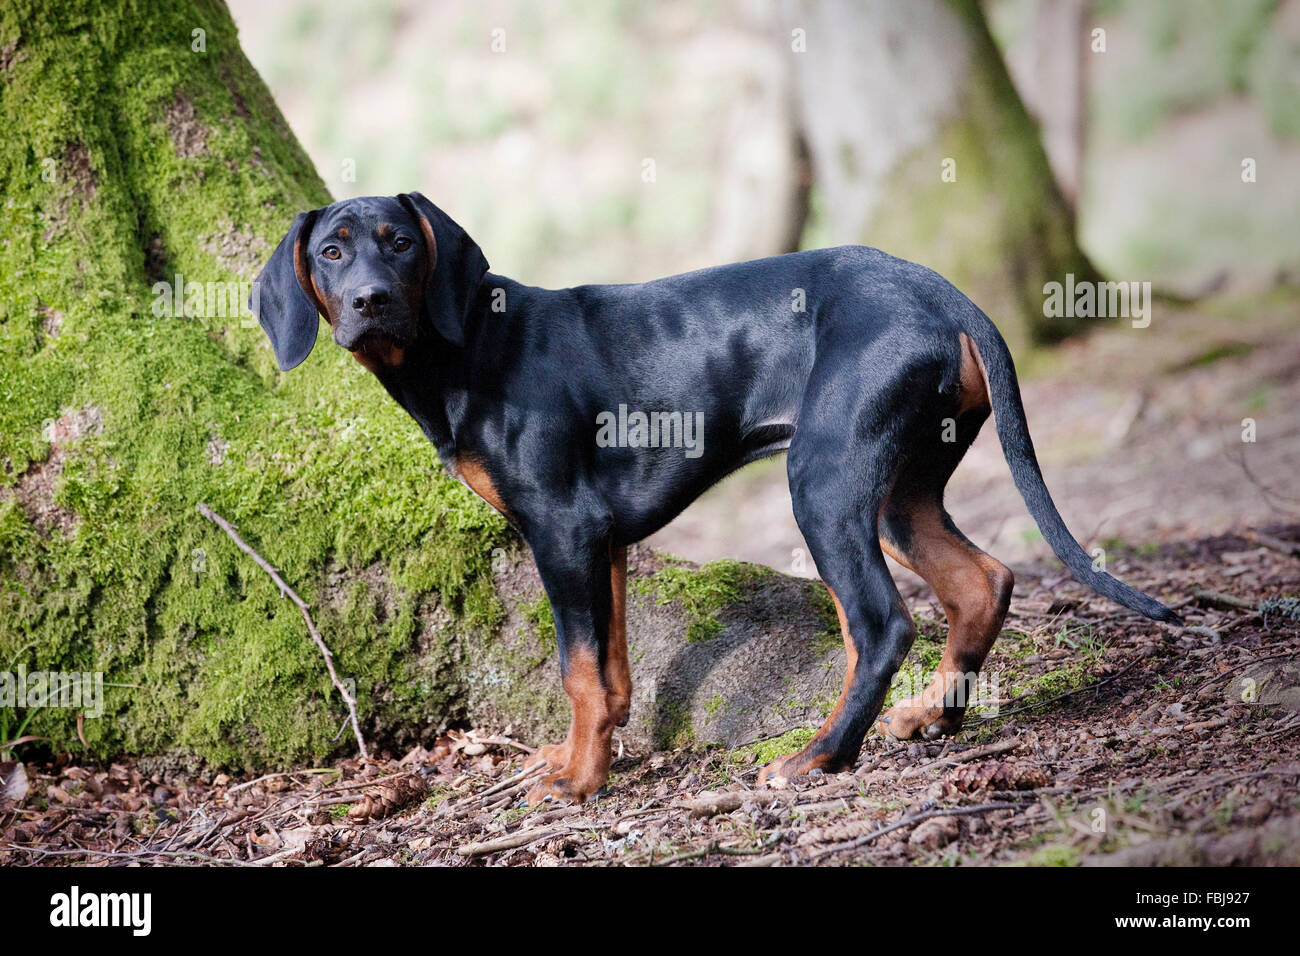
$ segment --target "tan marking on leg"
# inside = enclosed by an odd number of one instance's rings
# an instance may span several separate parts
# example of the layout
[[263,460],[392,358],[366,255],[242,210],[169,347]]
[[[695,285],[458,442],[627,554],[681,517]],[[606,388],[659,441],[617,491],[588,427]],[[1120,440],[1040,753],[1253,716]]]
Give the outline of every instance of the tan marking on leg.
[[882,537],[881,546],[901,564],[920,575],[933,588],[946,612],[949,628],[944,653],[933,680],[920,695],[894,705],[882,727],[891,735],[904,740],[940,720],[940,729],[950,733],[959,728],[970,686],[965,681],[978,671],[1000,632],[1014,582],[1010,570],[945,526],[942,509],[937,503],[915,506],[907,516],[911,539],[906,554]]
[[[612,602],[609,635],[603,679],[606,690],[606,706],[613,724],[622,725],[628,714],[632,689],[626,639],[626,623],[625,616],[627,552],[625,547],[611,549],[611,592]],[[573,750],[576,716],[571,721],[566,739],[560,744],[544,746],[524,761],[523,768],[528,769],[543,761],[551,770],[560,770],[570,761]]]
[[905,568],[915,574],[919,574],[908,559],[906,555],[895,545],[882,535],[879,539],[879,544],[886,555]]
[[564,742],[557,744],[544,745],[526,759],[523,764],[523,770],[530,769],[540,763],[544,763],[551,770],[560,770],[569,762],[572,753],[574,734],[574,721],[572,717]]
[[845,612],[839,598],[827,584],[826,589],[832,598],[837,614],[846,655],[846,667],[841,694],[835,706],[816,736],[824,736],[832,724],[836,722],[846,703],[855,675],[858,657],[856,646],[851,636]]
[[456,477],[460,478],[472,490],[501,514],[508,517],[508,510],[481,461],[471,456],[462,455],[456,459]]
[[607,704],[612,721],[621,727],[626,721],[629,713],[632,688],[626,634],[627,547],[616,547],[611,549],[611,611],[604,672],[604,680],[607,691]]
[[608,695],[595,652],[588,648],[576,647],[569,652],[567,672],[563,683],[572,705],[571,751],[568,763],[557,772],[546,776],[528,793],[529,802],[539,802],[549,796],[580,803],[603,786],[607,779],[611,757],[610,746],[614,727],[607,701]]

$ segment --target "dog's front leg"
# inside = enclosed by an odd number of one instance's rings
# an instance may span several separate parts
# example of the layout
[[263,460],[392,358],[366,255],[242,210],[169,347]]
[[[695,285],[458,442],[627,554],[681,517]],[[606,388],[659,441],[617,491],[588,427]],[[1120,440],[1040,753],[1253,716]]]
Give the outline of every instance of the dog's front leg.
[[631,686],[625,632],[626,549],[603,541],[575,549],[573,542],[532,546],[554,614],[564,688],[572,705],[572,719],[565,743],[544,748],[529,762],[545,761],[551,771],[530,790],[528,798],[533,804],[549,798],[581,802],[605,785],[609,770],[613,729],[626,722],[630,704]]

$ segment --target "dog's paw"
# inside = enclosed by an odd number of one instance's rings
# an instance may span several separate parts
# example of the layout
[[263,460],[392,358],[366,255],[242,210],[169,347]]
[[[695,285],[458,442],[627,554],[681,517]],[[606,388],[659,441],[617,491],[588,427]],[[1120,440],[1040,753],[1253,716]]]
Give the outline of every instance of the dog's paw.
[[960,712],[954,716],[946,713],[941,706],[927,706],[919,696],[898,702],[877,720],[877,726],[881,733],[896,740],[923,739],[935,739],[941,736],[955,734],[961,729],[962,719]]
[[545,776],[529,790],[526,799],[529,804],[535,805],[548,801],[569,804],[581,804],[600,789],[604,782],[582,781],[576,777],[566,775],[564,770]]
[[758,785],[781,786],[781,782],[794,778],[822,772],[834,772],[842,768],[835,765],[830,755],[823,753],[805,751],[779,758],[766,766],[758,774]]
[[522,768],[525,771],[530,770],[540,765],[544,765],[551,770],[558,770],[567,765],[570,759],[572,747],[570,743],[567,741],[563,743],[543,746],[524,760]]

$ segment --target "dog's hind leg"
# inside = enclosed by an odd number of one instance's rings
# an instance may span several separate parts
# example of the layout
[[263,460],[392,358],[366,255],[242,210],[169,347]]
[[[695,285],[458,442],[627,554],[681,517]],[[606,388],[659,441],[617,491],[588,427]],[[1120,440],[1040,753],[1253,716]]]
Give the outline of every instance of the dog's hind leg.
[[898,669],[914,637],[914,626],[893,582],[876,541],[862,535],[837,541],[834,553],[808,542],[837,609],[846,652],[846,671],[839,699],[823,724],[802,751],[771,763],[760,772],[759,783],[774,777],[796,777],[817,770],[834,772],[852,768],[859,754],[863,738],[884,701],[893,673]]
[[967,343],[963,342],[961,395],[952,416],[937,430],[923,431],[881,512],[880,544],[888,555],[923,578],[932,587],[945,610],[949,627],[944,653],[933,679],[919,695],[895,704],[877,723],[883,732],[898,739],[956,733],[962,724],[966,707],[973,697],[978,672],[1002,627],[1015,581],[1010,570],[970,542],[953,524],[943,505],[944,487],[988,415],[987,395]]
[[960,730],[967,704],[973,700],[978,672],[1002,628],[1013,586],[1012,571],[974,545],[955,527],[940,501],[909,498],[888,504],[882,530],[882,543],[889,555],[928,581],[945,609],[949,627],[944,653],[933,679],[919,695],[896,703],[879,721],[880,730],[893,737],[904,740],[916,736],[931,738]]
[[[839,699],[827,719],[801,752],[776,761],[760,771],[759,780],[850,768],[856,762],[863,739],[886,698],[891,678],[903,661],[914,637],[914,625],[888,570],[879,541],[878,515],[900,468],[899,453],[909,431],[917,427],[917,406],[906,399],[911,388],[933,368],[923,362],[909,366],[892,355],[888,375],[846,402],[844,380],[863,381],[844,365],[844,352],[833,353],[819,379],[815,368],[799,424],[789,450],[788,464],[794,513],[818,569],[835,602],[846,651],[846,672]],[[864,356],[860,352],[848,364],[855,367]]]

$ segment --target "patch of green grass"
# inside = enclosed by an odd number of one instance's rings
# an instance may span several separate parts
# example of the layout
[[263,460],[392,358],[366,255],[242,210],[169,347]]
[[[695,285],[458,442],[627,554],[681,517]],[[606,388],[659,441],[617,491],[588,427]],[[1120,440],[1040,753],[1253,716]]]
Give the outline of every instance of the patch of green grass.
[[1064,646],[1080,651],[1082,656],[1087,660],[1098,660],[1104,653],[1105,645],[1099,633],[1092,624],[1070,624],[1061,628],[1054,637],[1054,644],[1057,648]]

